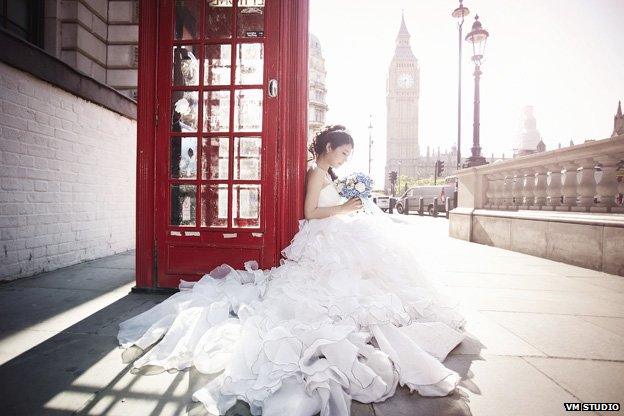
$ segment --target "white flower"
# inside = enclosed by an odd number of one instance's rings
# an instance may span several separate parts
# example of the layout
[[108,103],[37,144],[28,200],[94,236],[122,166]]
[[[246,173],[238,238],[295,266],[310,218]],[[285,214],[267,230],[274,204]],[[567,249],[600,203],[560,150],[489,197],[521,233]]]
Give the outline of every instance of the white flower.
[[175,111],[180,114],[184,116],[188,115],[191,111],[190,105],[187,99],[186,98],[182,98],[175,102]]
[[364,192],[366,189],[365,185],[361,182],[359,182],[355,185],[355,189],[359,192]]

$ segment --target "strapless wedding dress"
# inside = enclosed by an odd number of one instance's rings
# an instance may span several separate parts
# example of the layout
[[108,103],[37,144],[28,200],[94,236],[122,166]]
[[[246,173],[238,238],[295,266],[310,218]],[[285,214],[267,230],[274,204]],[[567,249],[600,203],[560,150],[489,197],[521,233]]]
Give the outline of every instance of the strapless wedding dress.
[[[180,291],[151,309],[120,324],[119,342],[124,347],[152,348],[134,362],[135,367],[153,365],[180,370],[193,366],[200,372],[217,376],[193,394],[194,399],[202,402],[211,414],[223,414],[239,399],[249,403],[252,415],[277,416],[310,416],[319,413],[323,416],[349,416],[351,399],[366,403],[382,401],[393,395],[398,383],[425,396],[442,396],[453,392],[460,377],[442,364],[447,354],[463,340],[463,320],[452,305],[443,305],[418,261],[419,254],[414,226],[398,224],[385,214],[354,213],[317,220],[301,220],[299,231],[284,251],[280,266],[259,271],[255,262],[246,262],[244,270],[236,270],[226,265],[220,266],[195,283],[182,282]],[[334,206],[344,202],[331,182],[320,193],[319,206]]]

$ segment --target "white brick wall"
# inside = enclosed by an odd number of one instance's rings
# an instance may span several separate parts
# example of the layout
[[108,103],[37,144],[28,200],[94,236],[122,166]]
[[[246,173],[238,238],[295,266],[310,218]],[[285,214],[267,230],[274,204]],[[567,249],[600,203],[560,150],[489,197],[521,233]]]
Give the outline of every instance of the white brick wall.
[[0,62],[0,280],[10,280],[133,249],[135,244],[135,190],[136,122],[104,108],[72,95],[47,83]]

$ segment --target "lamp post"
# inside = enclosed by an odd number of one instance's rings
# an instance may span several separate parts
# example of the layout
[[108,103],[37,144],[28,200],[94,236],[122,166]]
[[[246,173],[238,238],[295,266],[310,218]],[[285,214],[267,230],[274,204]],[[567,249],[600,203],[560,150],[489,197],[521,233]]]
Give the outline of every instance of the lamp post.
[[372,146],[373,142],[372,137],[372,127],[373,129],[372,120],[372,115],[373,114],[369,115],[369,127],[368,125],[369,133],[369,151],[368,170],[368,174],[370,177],[371,173],[372,155]]
[[469,9],[463,6],[463,0],[460,0],[459,7],[453,11],[452,16],[458,20],[458,97],[458,116],[457,139],[457,169],[461,169],[461,107],[462,73],[461,69],[462,67],[462,43],[464,18],[469,14]]
[[399,195],[401,192],[401,171],[402,161],[400,160],[397,161],[398,167],[398,182],[397,180]]
[[487,39],[490,34],[483,28],[478,15],[475,15],[475,21],[472,26],[472,30],[466,35],[466,40],[472,44],[473,50],[473,55],[472,59],[475,64],[475,70],[474,74],[475,80],[474,105],[473,143],[471,151],[471,155],[467,160],[466,166],[469,167],[477,166],[486,164],[485,158],[481,156],[480,137],[480,104],[479,85],[481,72],[480,68],[482,61]]

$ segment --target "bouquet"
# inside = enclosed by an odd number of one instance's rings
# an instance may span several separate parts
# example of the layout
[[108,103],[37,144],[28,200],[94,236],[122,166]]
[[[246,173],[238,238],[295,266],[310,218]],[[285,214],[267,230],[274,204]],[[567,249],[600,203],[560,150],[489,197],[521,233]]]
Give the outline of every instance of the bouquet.
[[367,175],[358,171],[358,173],[353,173],[342,179],[336,179],[334,182],[339,195],[347,199],[356,198],[360,198],[363,204],[364,212],[373,213],[376,206],[372,201],[371,197],[371,193],[373,186],[373,180]]

